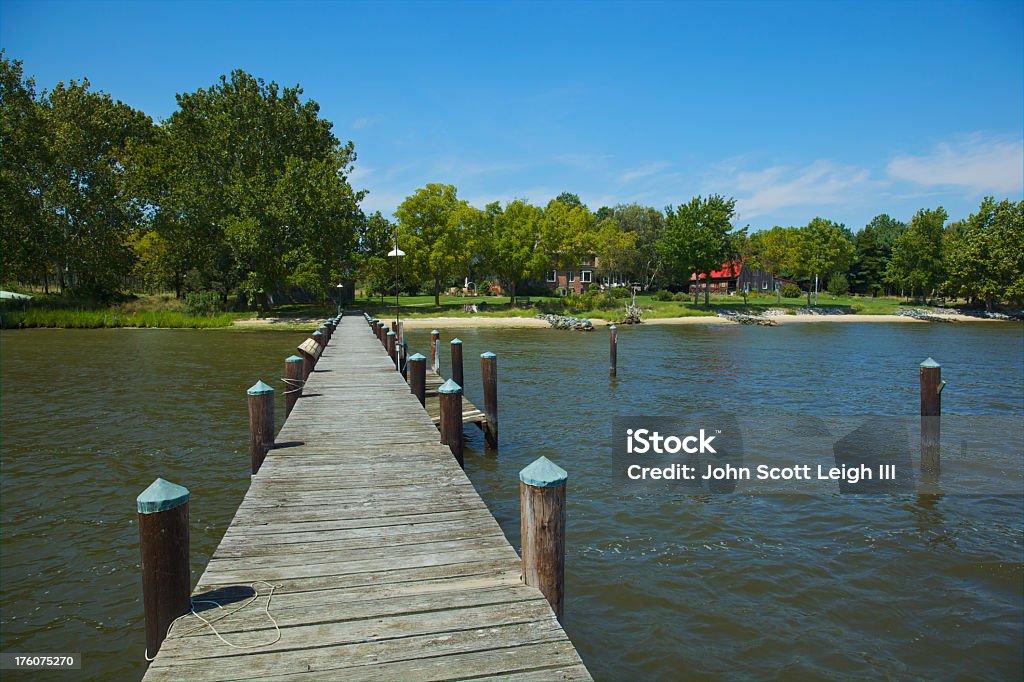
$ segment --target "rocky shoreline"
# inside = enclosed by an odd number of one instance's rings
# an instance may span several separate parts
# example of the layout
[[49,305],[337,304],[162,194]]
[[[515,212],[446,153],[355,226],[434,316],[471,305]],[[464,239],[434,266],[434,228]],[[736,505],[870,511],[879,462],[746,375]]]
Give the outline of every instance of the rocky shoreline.
[[592,323],[589,319],[550,314],[536,314],[536,319],[544,320],[550,323],[553,328],[564,330],[587,331],[593,331],[594,328]]

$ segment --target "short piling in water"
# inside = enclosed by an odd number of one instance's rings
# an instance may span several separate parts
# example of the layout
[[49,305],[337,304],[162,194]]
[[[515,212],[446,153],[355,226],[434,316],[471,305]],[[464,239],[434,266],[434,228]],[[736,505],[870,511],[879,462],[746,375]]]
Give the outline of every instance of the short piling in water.
[[394,330],[388,330],[386,337],[386,350],[397,370],[398,367],[397,351],[397,342],[396,344],[397,335]]
[[451,377],[454,382],[460,386],[464,386],[463,348],[462,340],[455,338],[450,342],[451,350]]
[[520,471],[522,574],[525,584],[538,587],[548,600],[557,617],[561,622],[563,612],[564,592],[566,503],[566,487],[567,473],[545,457],[541,457]]
[[293,355],[285,359],[285,372],[284,376],[286,408],[286,417],[289,415],[298,399],[301,396],[305,381],[304,372],[304,358],[299,356]]
[[150,486],[137,497],[137,504],[146,642],[146,659],[152,659],[156,655],[173,621],[191,610],[189,550],[189,490],[158,477]]
[[421,354],[417,353],[408,358],[407,365],[407,378],[410,385],[410,390],[417,398],[423,407],[425,404],[425,386],[426,358]]
[[251,463],[251,473],[255,475],[259,471],[268,451],[274,447],[274,389],[260,380],[247,390],[249,415]]
[[920,385],[921,447],[921,473],[930,477],[938,476],[940,468],[941,392],[945,384],[941,379],[941,365],[929,357],[919,365]]
[[439,341],[440,331],[435,329],[431,331],[431,368],[435,373],[439,373],[440,368],[439,361]]
[[486,419],[484,426],[484,432],[486,445],[491,448],[496,448],[498,444],[498,414],[497,391],[497,355],[491,352],[486,352],[481,355],[481,373],[484,397],[484,412]]
[[459,466],[464,468],[462,421],[462,397],[463,391],[460,385],[450,379],[439,387],[440,426],[441,442],[448,445]]
[[609,327],[610,332],[609,343],[610,341],[609,360],[609,372],[611,377],[615,377],[617,374],[617,326],[613,324]]

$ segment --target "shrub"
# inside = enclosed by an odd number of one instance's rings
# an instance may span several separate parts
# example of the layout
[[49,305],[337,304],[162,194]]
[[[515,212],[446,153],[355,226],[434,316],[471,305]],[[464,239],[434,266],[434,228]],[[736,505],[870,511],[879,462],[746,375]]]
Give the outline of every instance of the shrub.
[[801,295],[801,291],[799,287],[793,284],[785,284],[781,289],[781,296],[785,298],[799,298]]
[[688,296],[682,292],[677,292],[672,296],[672,300],[679,302],[688,300]]
[[658,290],[653,296],[654,300],[664,302],[672,300],[673,294],[667,290]]
[[630,298],[631,294],[630,290],[624,287],[614,287],[609,290],[612,296],[617,299],[621,299]]
[[491,295],[491,283],[485,280],[478,286],[477,291],[479,295],[486,296]]
[[827,287],[827,291],[834,296],[843,296],[849,293],[849,283],[846,275],[839,273],[832,275],[829,279]]
[[188,315],[214,315],[222,312],[220,297],[217,292],[213,291],[188,292],[185,297],[185,310]]

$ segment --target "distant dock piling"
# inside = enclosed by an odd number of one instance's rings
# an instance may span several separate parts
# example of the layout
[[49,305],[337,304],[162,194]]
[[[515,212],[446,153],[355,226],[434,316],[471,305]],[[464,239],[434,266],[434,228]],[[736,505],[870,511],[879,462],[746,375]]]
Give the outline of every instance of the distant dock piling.
[[259,379],[254,385],[247,390],[249,413],[251,465],[251,473],[255,475],[259,471],[268,451],[274,447],[274,389]]
[[440,404],[440,426],[441,442],[448,445],[459,466],[464,468],[464,461],[462,397],[463,391],[460,384],[450,379],[443,384],[438,389]]
[[617,377],[617,326],[613,324],[609,328],[610,333],[609,340],[609,371],[610,377]]
[[523,580],[528,585],[538,587],[547,599],[560,622],[562,618],[564,599],[565,536],[566,518],[566,489],[567,473],[545,457],[541,457],[520,471],[522,570]]
[[945,385],[941,378],[941,365],[929,357],[919,365],[920,387],[921,446],[920,457],[922,477],[936,478],[940,469],[941,393]]
[[303,368],[304,358],[300,356],[293,355],[285,359],[285,372],[284,374],[286,417],[290,414],[299,397],[301,397],[304,384]]
[[484,411],[486,419],[483,427],[486,445],[491,448],[498,448],[498,412],[497,389],[497,355],[491,352],[486,352],[481,355],[481,373],[484,397]]
[[137,497],[137,506],[142,578],[147,660],[155,657],[163,642],[172,623],[178,618],[191,610],[191,577],[189,559],[189,490],[158,477],[151,485]]

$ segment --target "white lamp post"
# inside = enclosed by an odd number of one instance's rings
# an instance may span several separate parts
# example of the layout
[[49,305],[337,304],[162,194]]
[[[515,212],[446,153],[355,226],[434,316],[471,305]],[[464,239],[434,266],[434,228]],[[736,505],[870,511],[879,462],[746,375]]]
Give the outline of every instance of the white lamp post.
[[396,297],[396,326],[400,320],[399,295],[399,257],[407,255],[398,248],[397,225],[394,234],[395,248],[388,252],[387,257],[395,257],[396,271],[395,277]]

